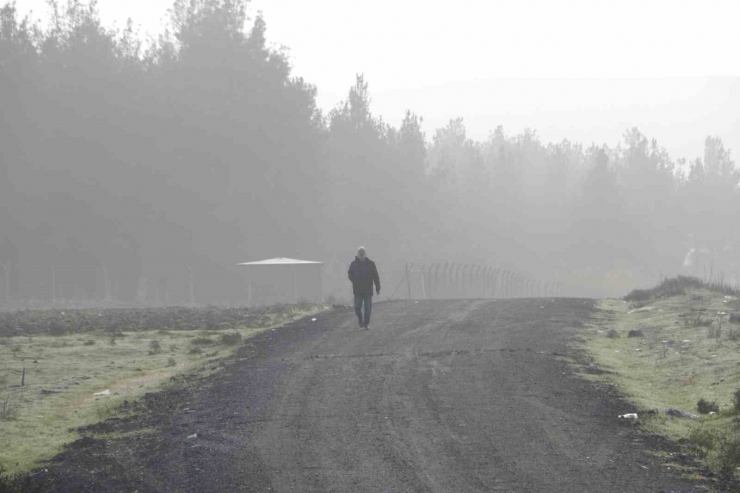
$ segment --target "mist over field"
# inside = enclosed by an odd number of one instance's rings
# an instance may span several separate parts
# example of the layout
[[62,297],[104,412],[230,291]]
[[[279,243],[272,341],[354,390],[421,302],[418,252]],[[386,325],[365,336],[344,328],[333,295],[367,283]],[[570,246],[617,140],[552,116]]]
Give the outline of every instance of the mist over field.
[[[444,111],[431,115],[442,81],[432,81],[425,90],[385,91],[379,101],[384,115],[392,99],[408,102],[407,110],[390,119],[381,117],[373,97],[373,81],[361,72],[329,111],[318,100],[319,86],[294,74],[294,61],[267,36],[267,22],[243,0],[176,0],[166,29],[149,42],[132,27],[114,29],[102,21],[96,9],[71,0],[45,25],[24,19],[10,2],[0,13],[0,303],[23,300],[103,300],[182,303],[241,303],[248,296],[241,262],[287,257],[325,262],[325,295],[349,295],[346,268],[361,244],[381,269],[389,296],[409,264],[459,263],[501,267],[560,285],[560,296],[615,296],[679,273],[740,282],[740,173],[735,163],[736,150],[712,129],[717,120],[738,131],[738,118],[722,106],[739,107],[739,78],[586,81],[490,80],[490,92],[449,80],[459,93],[459,116],[446,117],[456,102],[444,101]],[[545,123],[541,131],[506,105],[506,94],[532,93],[529,112]],[[627,85],[641,97],[624,101],[635,112],[598,105],[599,95],[618,92]],[[499,103],[501,120],[480,132],[485,120],[474,109],[493,97]],[[564,95],[591,90],[590,107],[569,107]],[[695,154],[676,155],[649,131],[672,135],[669,139],[672,149],[699,149]],[[687,91],[700,96],[676,106],[668,105]],[[590,127],[569,123],[586,115],[595,123]],[[703,118],[684,117],[676,108],[690,108]],[[684,138],[688,130],[705,124],[706,129]]]

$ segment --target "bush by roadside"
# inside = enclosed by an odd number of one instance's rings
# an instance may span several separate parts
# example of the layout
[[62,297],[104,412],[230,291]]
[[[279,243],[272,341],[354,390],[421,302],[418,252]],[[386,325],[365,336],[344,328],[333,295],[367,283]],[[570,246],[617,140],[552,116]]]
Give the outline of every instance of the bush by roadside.
[[680,275],[674,278],[667,278],[658,285],[649,289],[636,289],[632,291],[623,298],[625,301],[638,302],[644,302],[655,299],[660,298],[683,295],[689,290],[705,289],[714,292],[726,295],[735,296],[740,295],[740,289],[720,281],[714,282],[707,282],[695,277]]

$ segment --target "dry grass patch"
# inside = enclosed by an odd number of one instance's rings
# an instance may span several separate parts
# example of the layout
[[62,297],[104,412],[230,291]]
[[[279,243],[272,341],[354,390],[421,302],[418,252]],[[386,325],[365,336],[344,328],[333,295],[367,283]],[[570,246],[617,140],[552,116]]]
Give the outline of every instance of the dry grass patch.
[[[128,332],[95,331],[82,334],[68,331],[61,335],[40,334],[0,337],[0,466],[10,473],[29,471],[41,459],[55,455],[64,445],[79,438],[76,428],[89,425],[115,415],[124,401],[132,402],[146,393],[157,389],[181,372],[201,371],[206,366],[206,372],[216,371],[215,360],[234,355],[242,340],[299,318],[320,312],[327,308],[322,306],[304,306],[298,309],[263,314],[252,326],[230,326],[227,332],[208,330],[162,330],[158,328]],[[209,345],[198,346],[191,343],[200,339],[209,339]],[[192,353],[192,347],[202,347],[203,351]],[[43,320],[43,313],[33,315]]]

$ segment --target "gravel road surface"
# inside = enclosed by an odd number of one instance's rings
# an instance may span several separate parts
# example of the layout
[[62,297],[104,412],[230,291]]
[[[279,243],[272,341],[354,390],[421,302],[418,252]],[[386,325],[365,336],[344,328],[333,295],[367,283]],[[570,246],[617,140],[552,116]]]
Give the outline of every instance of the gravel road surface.
[[616,416],[634,410],[611,390],[576,377],[566,360],[579,355],[568,345],[577,336],[576,327],[591,316],[595,301],[575,299],[396,301],[375,304],[370,330],[358,329],[352,309],[337,309],[251,338],[221,372],[205,379],[181,383],[182,387],[150,396],[146,412],[135,417],[108,422],[91,431],[129,432],[146,428],[151,432],[107,441],[93,433],[57,457],[43,480],[48,491],[229,492],[614,492],[705,492],[701,486],[681,478],[649,451],[666,445],[639,434]]

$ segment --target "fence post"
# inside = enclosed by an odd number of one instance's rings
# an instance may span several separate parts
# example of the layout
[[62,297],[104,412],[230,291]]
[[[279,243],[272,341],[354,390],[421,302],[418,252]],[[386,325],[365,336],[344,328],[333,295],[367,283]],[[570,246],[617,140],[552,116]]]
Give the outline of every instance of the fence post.
[[56,282],[55,269],[54,267],[50,267],[51,273],[51,277],[52,297],[52,304],[56,304]]
[[517,285],[518,289],[518,297],[524,297],[525,295],[525,278],[522,274],[518,274],[518,281]]
[[107,267],[103,266],[102,268],[104,280],[104,287],[105,301],[110,301],[111,297],[109,281],[107,269]]
[[509,298],[515,298],[516,294],[516,275],[514,272],[508,271],[507,279],[507,283],[509,286]]
[[468,290],[466,286],[465,279],[465,272],[467,269],[468,275],[469,278],[471,274],[471,270],[472,266],[469,264],[465,264],[463,268],[462,283],[462,297],[466,299]]
[[516,296],[516,273],[512,272],[509,272],[509,280],[510,290],[509,297],[511,298],[515,298]]
[[191,305],[195,305],[194,289],[194,281],[193,270],[191,266],[189,268],[189,287],[190,303]]
[[450,297],[449,290],[449,284],[447,275],[448,273],[449,264],[445,263],[444,266],[442,274],[442,279],[444,296],[445,298],[449,298]]
[[517,274],[517,281],[516,285],[517,289],[517,297],[523,297],[524,291],[524,279],[523,275],[519,274]]
[[434,299],[434,293],[435,289],[434,285],[433,270],[436,269],[436,263],[431,265],[429,270],[428,287],[428,295],[429,299]]
[[434,270],[431,276],[430,289],[431,293],[429,298],[436,299],[438,298],[437,290],[438,292],[438,273],[441,263],[434,263]]
[[427,294],[425,278],[426,278],[426,264],[421,264],[420,275],[421,284],[422,292],[422,299],[427,299]]
[[410,268],[408,263],[406,263],[405,267],[406,275],[406,279],[408,295],[408,299],[411,299],[411,291],[410,272]]
[[3,264],[4,274],[5,299],[5,304],[8,305],[10,304],[10,279],[9,270],[6,264]]

